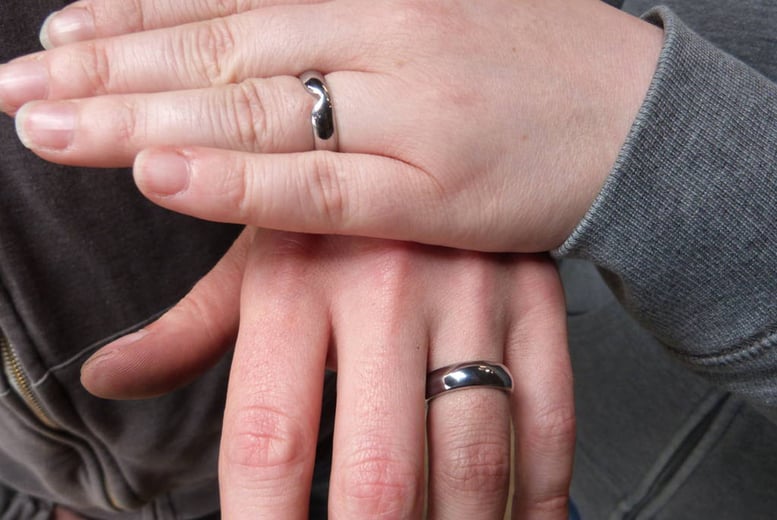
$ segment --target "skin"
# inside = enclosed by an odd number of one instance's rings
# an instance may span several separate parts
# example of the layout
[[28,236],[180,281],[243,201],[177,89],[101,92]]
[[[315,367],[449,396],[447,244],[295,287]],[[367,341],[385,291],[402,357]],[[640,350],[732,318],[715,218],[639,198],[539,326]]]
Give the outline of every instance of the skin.
[[[136,158],[135,176],[140,190],[160,205],[204,218],[293,231],[372,236],[487,251],[544,252],[560,245],[588,210],[615,160],[648,88],[661,49],[661,30],[596,0],[490,0],[486,2],[395,0],[380,2],[338,0],[310,5],[276,5],[272,2],[219,2],[184,9],[166,1],[153,8],[138,0],[113,12],[96,1],[74,4],[94,12],[96,37],[114,34],[113,23],[128,30],[152,29],[174,20],[225,14],[224,8],[240,6],[241,14],[78,43],[22,58],[28,78],[38,73],[46,85],[9,88],[9,66],[0,71],[0,106],[11,114],[32,99],[69,100],[26,104],[16,118],[21,139],[41,157],[61,163],[111,166],[131,161],[138,150],[150,148]],[[307,152],[314,147],[307,117],[312,101],[295,78],[309,68],[325,72],[336,105],[341,153]],[[77,131],[65,132],[58,114],[76,125]],[[173,178],[171,167],[180,162],[181,178]]]
[[[84,366],[81,379],[92,392],[112,398],[146,397],[170,390],[194,377],[233,344],[237,326],[234,316],[241,315],[224,427],[220,470],[225,518],[255,517],[283,510],[288,517],[304,517],[313,455],[300,447],[314,448],[323,365],[338,369],[338,405],[330,511],[334,517],[419,517],[422,503],[424,406],[423,382],[426,369],[469,359],[501,360],[513,371],[516,386],[512,401],[499,391],[479,390],[442,396],[429,406],[429,518],[502,518],[508,496],[510,415],[515,419],[516,467],[523,468],[513,508],[516,518],[562,518],[565,514],[574,440],[571,369],[566,348],[564,300],[554,266],[541,255],[492,255],[388,241],[292,234],[248,229],[224,258],[180,304],[139,334],[106,347]],[[290,460],[259,458],[257,453],[303,454]],[[313,384],[302,392],[300,381]],[[277,378],[292,371],[299,376]],[[247,479],[256,485],[245,490]]]
[[[361,235],[488,251],[544,251],[560,245],[583,216],[607,175],[647,90],[661,44],[660,30],[595,1],[383,2],[157,2],[138,0],[121,4],[95,0],[72,4],[82,21],[78,31],[50,17],[41,39],[52,49],[0,67],[0,108],[16,117],[20,139],[40,157],[63,164],[106,166],[134,164],[135,181],[146,196],[164,207],[204,218],[296,232]],[[187,299],[133,342],[110,346],[84,368],[84,384],[94,392],[111,397],[148,395],[164,391],[204,370],[237,335],[220,462],[223,510],[227,518],[255,517],[265,511],[303,518],[312,460],[320,387],[301,388],[276,376],[292,368],[303,371],[307,383],[319,381],[326,359],[341,372],[331,506],[334,516],[413,517],[421,513],[422,381],[427,369],[471,358],[503,359],[516,375],[516,390],[509,406],[498,392],[463,392],[446,396],[429,409],[431,517],[500,516],[507,494],[503,462],[510,430],[489,411],[500,406],[515,419],[517,483],[514,518],[565,518],[574,429],[569,365],[565,347],[563,302],[556,273],[543,257],[519,256],[500,260],[472,253],[389,242],[247,230],[235,247]],[[308,68],[323,71],[335,97],[341,153],[313,152],[308,117],[312,102],[295,77]],[[370,374],[386,374],[406,382],[362,391]],[[181,358],[172,337],[203,337]],[[44,79],[25,88],[10,79],[26,75]],[[461,420],[462,407],[473,413]],[[300,359],[298,345],[308,346]]]

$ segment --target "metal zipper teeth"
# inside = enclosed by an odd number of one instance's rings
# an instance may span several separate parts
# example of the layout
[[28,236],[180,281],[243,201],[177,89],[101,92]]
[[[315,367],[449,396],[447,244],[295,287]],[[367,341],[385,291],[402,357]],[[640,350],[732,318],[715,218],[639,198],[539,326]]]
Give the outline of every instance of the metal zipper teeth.
[[60,429],[58,424],[45,412],[38,399],[32,391],[29,380],[23,370],[20,362],[9,341],[4,335],[0,334],[0,350],[2,357],[2,362],[7,376],[11,385],[37,419],[49,428],[56,429]]
[[[50,428],[61,431],[61,427],[45,412],[39,401],[31,389],[29,380],[22,369],[21,364],[11,345],[9,340],[0,332],[0,351],[4,368],[11,385],[37,419]],[[116,498],[111,491],[106,480],[103,479],[103,485],[106,496],[113,507],[118,510],[126,510]]]

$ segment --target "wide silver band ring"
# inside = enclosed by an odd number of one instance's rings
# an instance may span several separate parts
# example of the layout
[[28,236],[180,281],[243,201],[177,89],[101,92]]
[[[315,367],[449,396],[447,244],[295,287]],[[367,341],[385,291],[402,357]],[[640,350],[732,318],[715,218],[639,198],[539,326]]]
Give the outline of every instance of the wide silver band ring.
[[316,71],[308,71],[299,76],[299,78],[308,93],[315,97],[316,101],[311,112],[311,121],[315,146],[315,150],[337,151],[338,147],[338,141],[333,103],[325,80],[322,74]]
[[447,392],[475,387],[481,387],[494,388],[511,393],[513,389],[513,378],[507,367],[501,364],[484,361],[475,361],[451,365],[434,370],[427,375],[426,394],[427,401]]

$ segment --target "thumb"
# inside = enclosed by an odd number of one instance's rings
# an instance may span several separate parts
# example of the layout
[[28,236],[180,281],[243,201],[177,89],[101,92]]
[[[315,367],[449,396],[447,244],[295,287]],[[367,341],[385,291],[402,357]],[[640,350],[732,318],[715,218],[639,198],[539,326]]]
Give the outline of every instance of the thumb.
[[103,347],[84,363],[81,372],[81,382],[89,392],[99,397],[114,399],[138,399],[152,397],[169,392],[191,381],[211,367],[233,346],[238,329],[240,288],[245,264],[246,254],[255,230],[247,228],[213,269],[178,303],[150,326],[123,337]]

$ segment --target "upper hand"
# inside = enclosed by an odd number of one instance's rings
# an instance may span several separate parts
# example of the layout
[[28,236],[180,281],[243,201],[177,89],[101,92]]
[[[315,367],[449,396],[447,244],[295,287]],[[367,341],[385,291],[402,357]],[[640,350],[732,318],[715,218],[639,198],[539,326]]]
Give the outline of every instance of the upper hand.
[[[424,425],[429,425],[429,518],[502,518],[508,493],[511,414],[514,420],[516,484],[513,518],[566,519],[566,500],[571,472],[574,431],[571,372],[566,344],[563,296],[553,264],[542,256],[495,256],[395,242],[344,237],[319,237],[247,229],[221,262],[184,299],[150,328],[104,348],[111,355],[94,358],[83,367],[82,380],[91,391],[110,398],[145,397],[162,393],[193,378],[230,347],[241,316],[231,373],[220,459],[221,496],[224,518],[305,517],[316,441],[324,363],[338,370],[338,396],[329,508],[334,517],[418,518],[423,504]],[[424,418],[424,383],[426,371],[453,363],[479,359],[505,363],[514,374],[515,388],[512,398],[492,389],[468,389],[435,398]]]
[[[661,30],[594,0],[384,1],[338,0],[310,5],[282,5],[283,1],[223,2],[136,0],[119,9],[105,0],[84,0],[65,9],[93,20],[91,29],[66,35],[57,33],[56,17],[48,26],[48,40],[55,43],[86,36],[102,38],[64,46],[25,58],[0,72],[0,103],[10,114],[31,99],[74,101],[30,104],[18,113],[18,126],[25,143],[41,156],[57,162],[101,166],[127,164],[144,148],[167,143],[176,147],[142,153],[134,165],[138,185],[155,203],[205,218],[287,230],[394,238],[482,250],[539,251],[559,246],[587,211],[614,161],[648,87],[661,43]],[[341,154],[306,152],[313,147],[309,117],[312,102],[295,77],[309,68],[326,72],[336,108]],[[174,160],[182,161],[183,178],[173,178]],[[7,78],[20,75],[38,82],[13,84]]]

